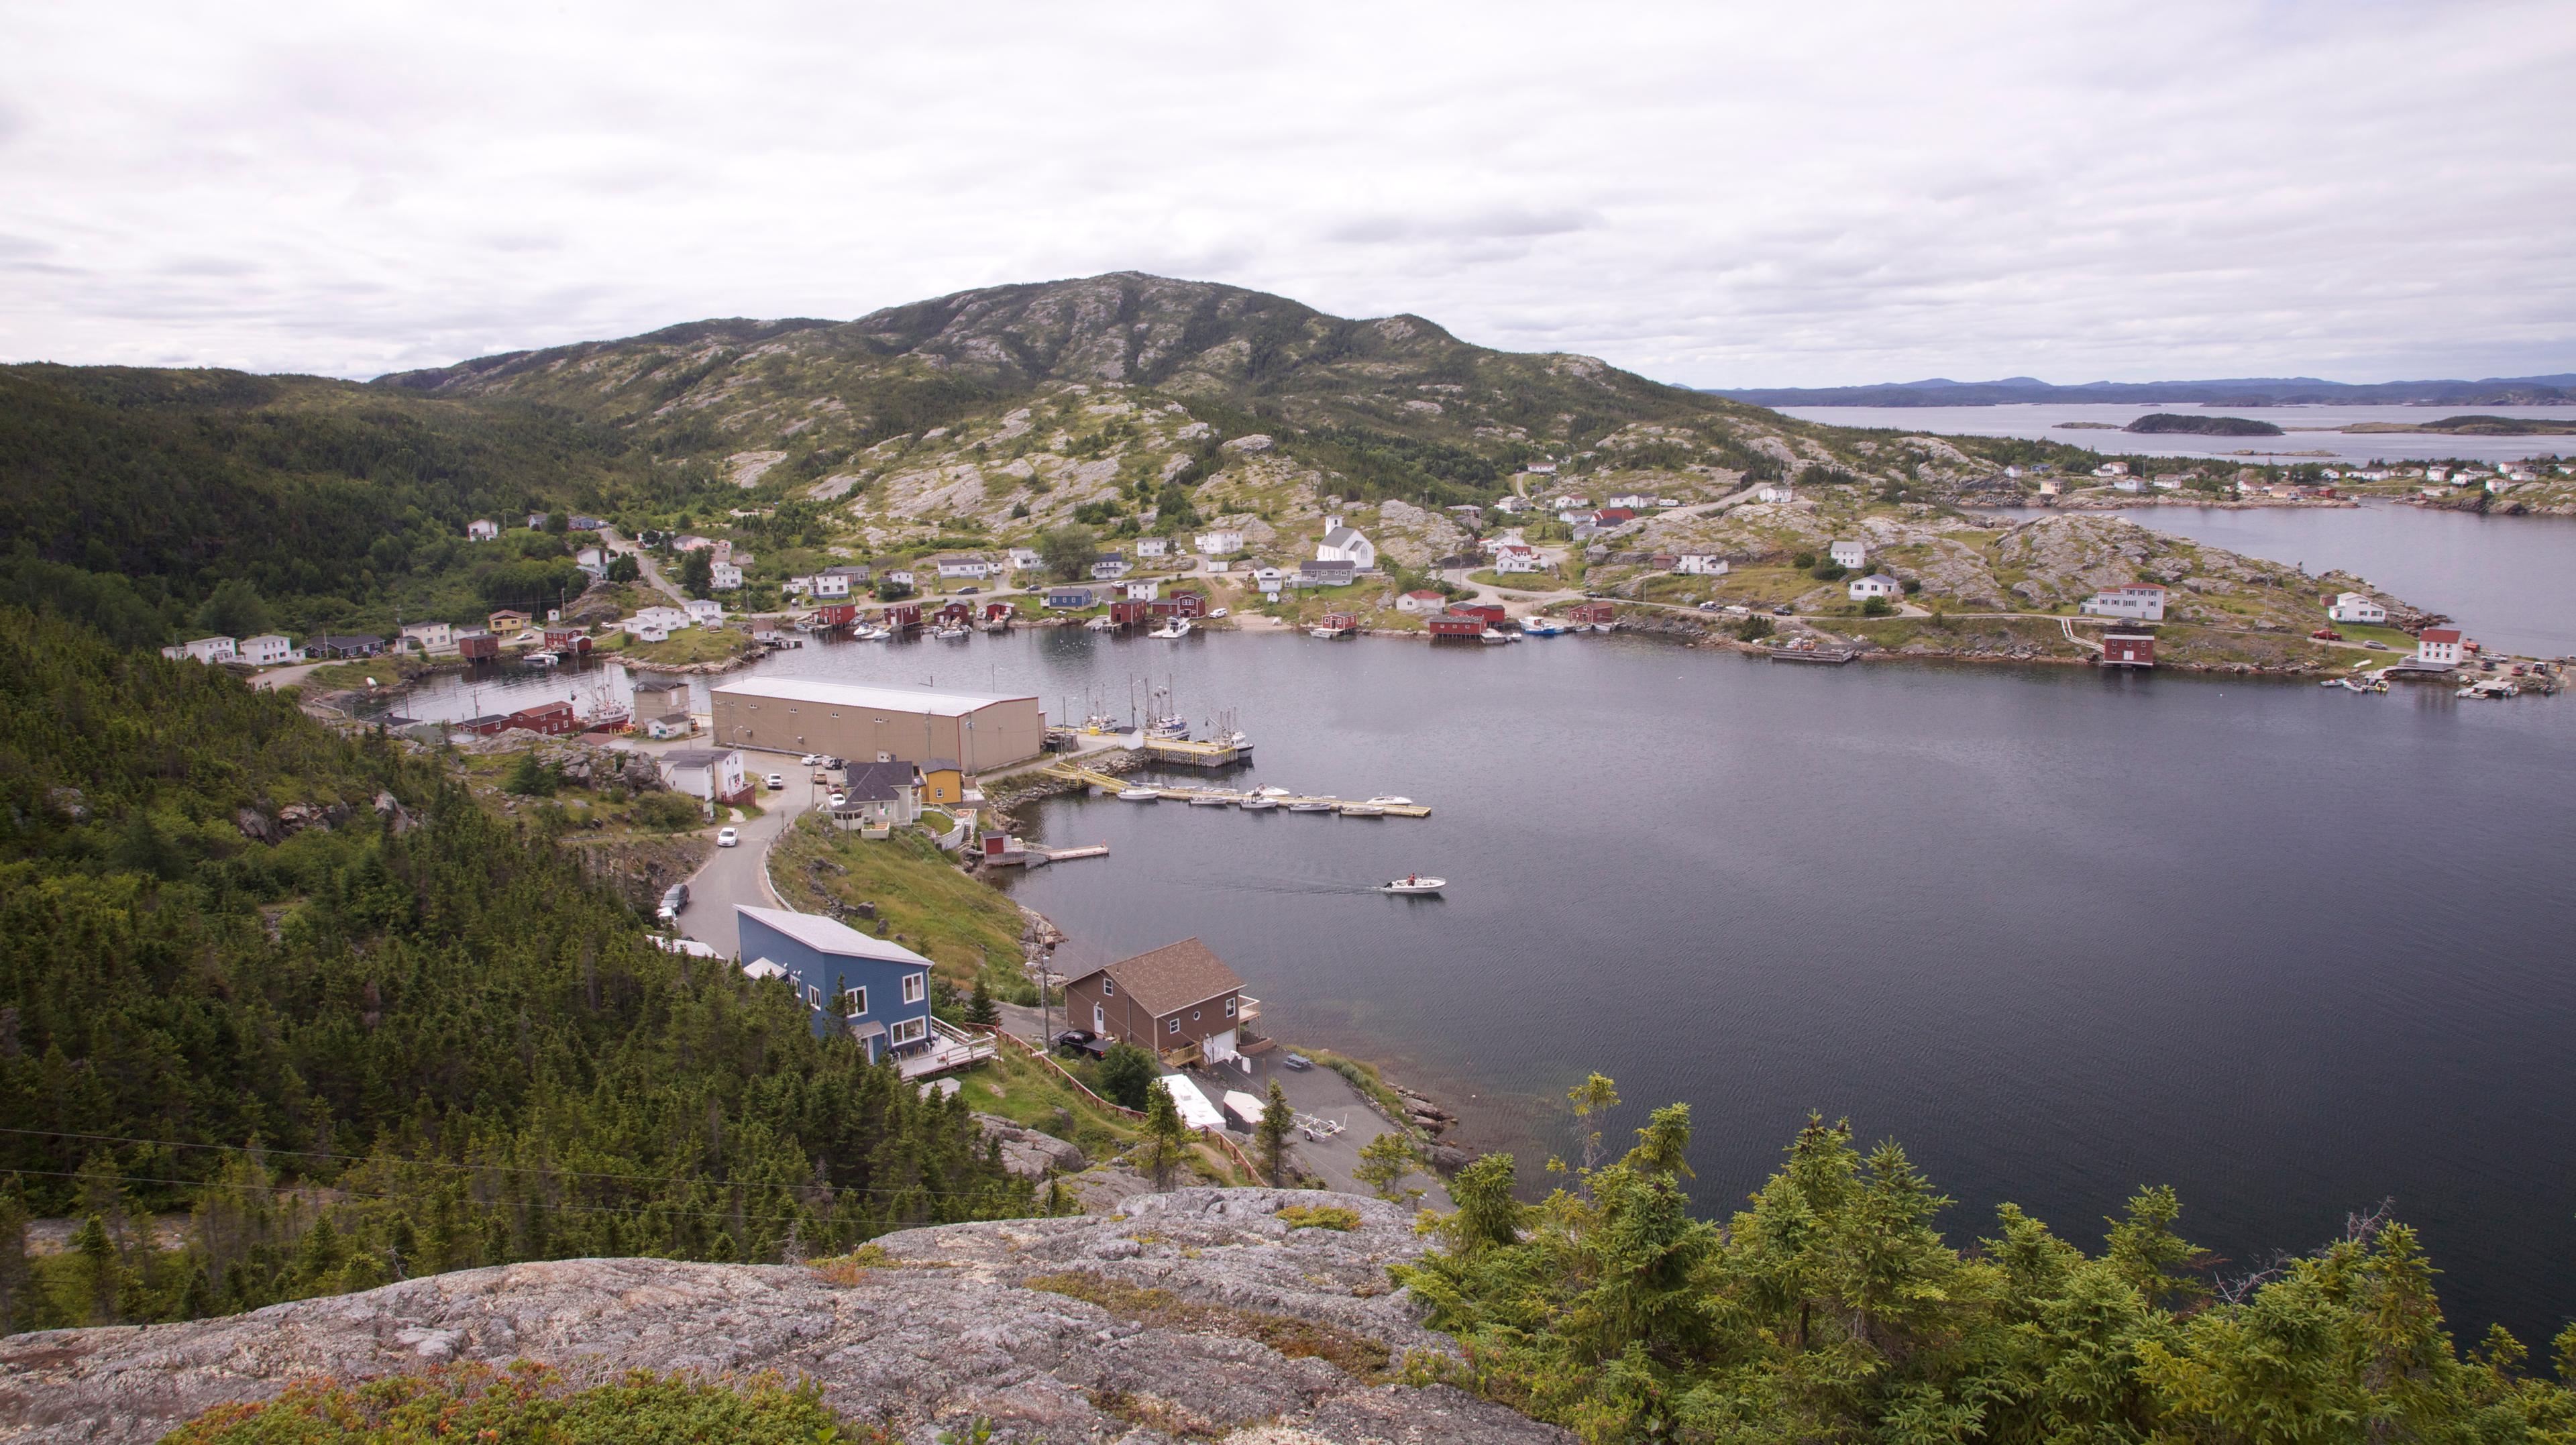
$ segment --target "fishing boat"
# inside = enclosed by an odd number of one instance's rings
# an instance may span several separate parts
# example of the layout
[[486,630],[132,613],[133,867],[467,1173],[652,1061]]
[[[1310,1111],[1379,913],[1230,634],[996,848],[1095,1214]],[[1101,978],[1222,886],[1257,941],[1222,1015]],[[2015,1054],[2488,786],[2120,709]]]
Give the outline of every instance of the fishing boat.
[[1532,617],[1523,620],[1521,631],[1524,636],[1549,637],[1560,635],[1567,630],[1564,626],[1544,617]]
[[971,629],[962,624],[945,624],[933,630],[932,636],[942,640],[962,640],[971,636]]
[[1350,803],[1341,805],[1339,811],[1343,816],[1352,817],[1377,818],[1384,817],[1387,811],[1383,806],[1366,803]]
[[1279,805],[1274,798],[1255,794],[1242,799],[1238,805],[1241,811],[1264,811],[1276,809]]
[[1413,806],[1413,800],[1408,797],[1396,795],[1378,795],[1365,800],[1366,804],[1372,806]]
[[1302,801],[1289,804],[1289,811],[1296,813],[1332,813],[1338,811],[1338,805],[1330,802],[1318,801]]
[[528,655],[524,660],[527,665],[538,667],[554,667],[559,665],[562,659],[555,653],[548,651],[537,651]]
[[1175,640],[1187,637],[1192,632],[1192,625],[1188,619],[1174,616],[1164,626],[1149,633],[1149,637],[1162,640]]
[[1439,893],[1445,885],[1445,879],[1413,874],[1381,884],[1378,891],[1396,895],[1426,895]]
[[1478,641],[1486,645],[1498,645],[1512,643],[1518,640],[1516,635],[1488,627],[1479,634]]
[[1116,796],[1122,800],[1134,802],[1158,802],[1161,795],[1157,789],[1138,786],[1121,789]]

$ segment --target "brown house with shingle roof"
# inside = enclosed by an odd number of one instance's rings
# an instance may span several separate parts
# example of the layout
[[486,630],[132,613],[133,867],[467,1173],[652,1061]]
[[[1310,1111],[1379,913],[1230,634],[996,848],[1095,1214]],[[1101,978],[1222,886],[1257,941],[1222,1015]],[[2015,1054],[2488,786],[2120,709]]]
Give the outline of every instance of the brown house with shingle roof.
[[1261,1041],[1252,1039],[1244,1027],[1258,1017],[1258,1000],[1244,996],[1242,979],[1198,939],[1192,938],[1092,970],[1065,983],[1068,1021],[1107,1040],[1127,1042],[1155,1053],[1168,1065],[1227,1061]]

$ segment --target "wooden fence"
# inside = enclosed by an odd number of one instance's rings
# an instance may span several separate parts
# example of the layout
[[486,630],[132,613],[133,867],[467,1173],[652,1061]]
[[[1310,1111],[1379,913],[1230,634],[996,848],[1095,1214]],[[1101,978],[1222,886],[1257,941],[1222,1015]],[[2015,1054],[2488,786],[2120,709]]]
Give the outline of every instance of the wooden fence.
[[[1026,1041],[998,1026],[978,1026],[996,1038],[1016,1047],[1031,1058],[1052,1070],[1070,1086],[1101,1107],[1131,1119],[1143,1120],[1143,1113],[1108,1100],[1097,1094],[1055,1059],[1049,1051]],[[1265,1177],[1223,1127],[1198,1130],[1201,1135],[1222,1146],[1226,1153],[1254,1180],[1266,1182]]]

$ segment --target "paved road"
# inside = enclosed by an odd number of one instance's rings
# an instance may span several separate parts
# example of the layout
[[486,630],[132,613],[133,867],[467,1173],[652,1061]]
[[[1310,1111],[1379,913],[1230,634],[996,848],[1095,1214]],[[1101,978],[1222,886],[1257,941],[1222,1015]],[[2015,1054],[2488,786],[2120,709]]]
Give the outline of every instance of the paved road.
[[789,784],[782,792],[758,791],[764,815],[739,824],[740,846],[716,849],[707,863],[688,880],[692,898],[680,921],[681,932],[732,957],[740,946],[734,906],[783,907],[766,878],[769,847],[795,819],[819,801],[821,790],[810,782],[812,770],[801,767],[793,757],[746,752],[746,763],[758,777],[779,770]]
[[600,534],[605,544],[614,552],[634,556],[638,562],[642,577],[646,584],[666,595],[676,604],[684,604],[687,599],[685,592],[665,578],[652,555],[636,543],[625,539],[613,528],[603,528]]

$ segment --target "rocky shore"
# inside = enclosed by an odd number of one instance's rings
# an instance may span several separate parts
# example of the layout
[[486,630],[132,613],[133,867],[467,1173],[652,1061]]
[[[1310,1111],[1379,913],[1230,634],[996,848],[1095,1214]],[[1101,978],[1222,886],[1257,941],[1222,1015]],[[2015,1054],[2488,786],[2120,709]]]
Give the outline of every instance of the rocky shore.
[[[41,1332],[0,1339],[0,1443],[150,1442],[213,1405],[270,1398],[297,1377],[375,1378],[461,1361],[535,1360],[606,1378],[626,1370],[779,1373],[817,1383],[831,1408],[924,1445],[983,1416],[995,1441],[1027,1445],[1156,1444],[1221,1437],[1251,1445],[1559,1445],[1572,1436],[1451,1388],[1393,1383],[1407,1357],[1457,1359],[1456,1342],[1421,1325],[1416,1303],[1393,1287],[1386,1269],[1426,1251],[1408,1210],[1371,1198],[1304,1191],[1194,1188],[1133,1198],[1115,1215],[966,1224],[896,1232],[851,1259],[814,1266],[696,1264],[654,1259],[566,1260],[464,1271],[194,1323]],[[1349,1210],[1352,1228],[1298,1227],[1278,1215],[1289,1203]]]

